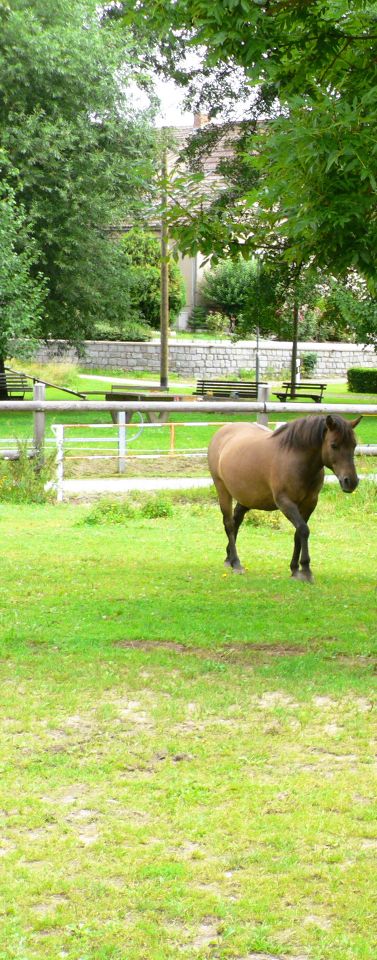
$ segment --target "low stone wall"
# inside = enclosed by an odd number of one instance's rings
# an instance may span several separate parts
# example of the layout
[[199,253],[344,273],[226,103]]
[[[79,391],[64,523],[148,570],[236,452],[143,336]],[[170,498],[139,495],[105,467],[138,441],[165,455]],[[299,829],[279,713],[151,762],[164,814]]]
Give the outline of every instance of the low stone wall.
[[[256,341],[241,341],[234,343],[224,340],[202,341],[183,341],[171,339],[169,346],[169,367],[171,371],[186,377],[239,375],[242,370],[251,372],[255,371]],[[160,365],[160,351],[158,341],[146,342],[85,341],[83,356],[78,359],[82,366],[117,370],[128,373],[146,370],[158,374]],[[349,343],[329,343],[299,342],[298,357],[306,353],[317,353],[317,362],[313,378],[344,378],[349,367],[360,366],[377,368],[377,353],[373,348]],[[268,341],[260,341],[260,370],[262,378],[288,376],[291,359],[292,344],[288,342]],[[66,347],[65,341],[52,341],[45,345],[41,345],[34,358],[41,362],[60,360],[77,362],[78,358],[75,350]]]

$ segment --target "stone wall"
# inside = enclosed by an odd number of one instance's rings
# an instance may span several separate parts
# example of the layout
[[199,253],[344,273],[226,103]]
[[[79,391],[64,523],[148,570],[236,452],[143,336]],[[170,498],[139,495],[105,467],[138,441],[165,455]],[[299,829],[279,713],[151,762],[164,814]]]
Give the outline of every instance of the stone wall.
[[[171,371],[186,377],[239,375],[241,371],[255,371],[256,341],[240,341],[234,344],[224,340],[202,341],[184,341],[171,339],[169,345],[169,367]],[[142,371],[159,372],[160,356],[158,340],[146,343],[102,341],[85,341],[84,353],[79,362],[82,366],[118,370],[123,373]],[[330,378],[344,378],[348,368],[355,366],[377,368],[377,353],[373,348],[349,343],[328,343],[300,342],[297,355],[312,352],[317,353],[317,364],[313,375],[313,379]],[[267,341],[260,341],[260,372],[264,379],[275,376],[285,378],[289,372],[292,346],[290,342]],[[41,345],[35,357],[40,363],[58,359],[76,362],[78,358],[75,350],[65,348],[64,341],[52,341],[46,345]]]

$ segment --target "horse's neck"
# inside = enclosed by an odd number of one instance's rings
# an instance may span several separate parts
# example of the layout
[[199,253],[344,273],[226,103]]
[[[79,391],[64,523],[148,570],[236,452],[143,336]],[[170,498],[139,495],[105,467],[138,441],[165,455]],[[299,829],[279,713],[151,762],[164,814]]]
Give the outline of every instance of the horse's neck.
[[319,473],[323,469],[324,465],[322,455],[322,446],[299,451],[299,459],[301,467],[308,477],[312,477]]

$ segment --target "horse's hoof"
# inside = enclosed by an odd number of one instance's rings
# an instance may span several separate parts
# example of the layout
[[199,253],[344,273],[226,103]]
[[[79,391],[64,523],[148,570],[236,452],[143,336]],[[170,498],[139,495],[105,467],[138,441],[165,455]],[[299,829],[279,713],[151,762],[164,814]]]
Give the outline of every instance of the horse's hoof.
[[229,559],[227,557],[224,561],[224,565],[228,567],[231,567],[231,563]]
[[237,566],[234,566],[232,567],[233,573],[238,574],[244,574],[245,572],[245,568],[241,565]]
[[306,572],[301,570],[297,570],[292,572],[291,577],[294,579],[305,582],[312,583],[314,582],[314,578],[312,573],[311,572],[311,571]]

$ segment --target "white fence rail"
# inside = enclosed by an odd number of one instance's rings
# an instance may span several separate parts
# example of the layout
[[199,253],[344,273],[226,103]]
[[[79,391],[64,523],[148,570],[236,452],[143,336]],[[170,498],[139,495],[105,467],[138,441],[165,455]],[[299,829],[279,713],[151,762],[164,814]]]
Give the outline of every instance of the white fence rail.
[[[133,428],[133,424],[125,424],[124,415],[117,424],[89,424],[85,426],[89,429],[98,431],[112,429],[117,432],[117,436],[113,437],[94,436],[89,438],[81,436],[67,437],[67,431],[81,430],[83,425],[73,424],[62,424],[54,425],[53,430],[55,435],[57,448],[56,465],[57,470],[55,487],[58,502],[62,502],[64,498],[65,441],[70,445],[80,445],[80,453],[69,459],[86,461],[104,459],[118,460],[118,474],[125,474],[129,444],[140,435],[141,429],[131,438],[127,438],[127,428]],[[144,424],[142,430],[170,431],[170,445],[167,449],[155,448],[154,452],[144,453],[132,452],[132,459],[158,459],[162,457],[183,456],[187,459],[195,457],[205,457],[207,446],[195,449],[176,448],[176,428],[202,428],[220,426],[221,422],[202,421],[198,422],[180,421],[180,422]],[[355,454],[377,456],[377,444],[361,444],[356,447]],[[88,452],[96,449],[96,445],[113,445],[117,442],[117,449],[106,453]]]

